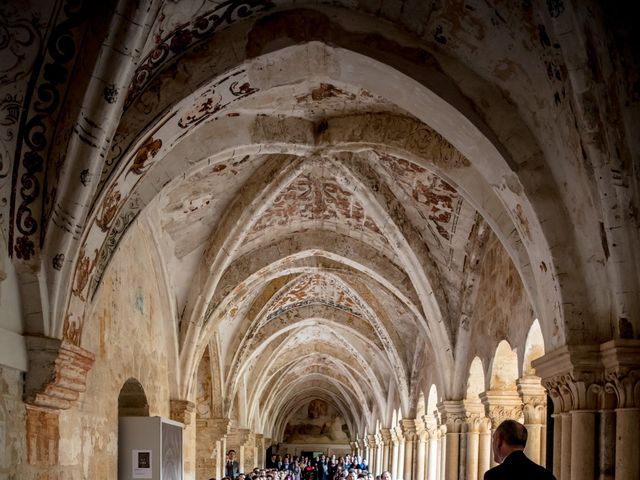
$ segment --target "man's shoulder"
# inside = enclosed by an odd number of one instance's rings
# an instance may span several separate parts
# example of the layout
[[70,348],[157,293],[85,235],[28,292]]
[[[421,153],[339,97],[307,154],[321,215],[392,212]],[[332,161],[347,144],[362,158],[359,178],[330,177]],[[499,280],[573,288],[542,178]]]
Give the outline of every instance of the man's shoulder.
[[484,480],[491,480],[512,479],[517,474],[522,480],[533,478],[537,480],[556,480],[552,473],[524,456],[513,458],[511,462],[501,464],[489,470],[485,473]]
[[485,472],[484,476],[484,480],[498,480],[507,477],[503,476],[508,472],[505,472],[505,470],[504,465],[498,465],[494,467]]

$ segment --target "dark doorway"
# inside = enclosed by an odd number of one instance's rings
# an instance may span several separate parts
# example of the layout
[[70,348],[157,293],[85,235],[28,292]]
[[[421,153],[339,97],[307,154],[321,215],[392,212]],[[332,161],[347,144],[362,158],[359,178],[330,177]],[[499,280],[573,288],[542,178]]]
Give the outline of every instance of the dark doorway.
[[133,416],[149,416],[149,407],[145,392],[139,381],[134,378],[129,378],[122,387],[118,399],[118,417]]

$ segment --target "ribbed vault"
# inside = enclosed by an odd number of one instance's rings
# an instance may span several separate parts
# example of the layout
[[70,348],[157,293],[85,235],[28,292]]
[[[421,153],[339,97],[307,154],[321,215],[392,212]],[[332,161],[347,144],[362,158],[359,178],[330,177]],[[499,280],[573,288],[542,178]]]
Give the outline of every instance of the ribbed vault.
[[[472,313],[479,273],[476,266],[488,240],[495,239],[505,257],[516,264],[524,289],[535,308],[540,291],[530,255],[541,255],[542,249],[527,250],[536,227],[532,221],[524,229],[509,205],[512,193],[494,186],[491,179],[509,166],[489,144],[480,149],[454,137],[457,147],[430,125],[446,132],[446,120],[441,117],[425,89],[410,101],[398,90],[400,81],[408,88],[417,88],[414,81],[391,69],[397,84],[376,83],[347,73],[346,67],[372,71],[385,67],[361,56],[316,42],[272,52],[210,79],[191,92],[172,92],[176,99],[141,131],[134,126],[150,115],[132,106],[123,117],[118,149],[111,149],[119,167],[103,177],[83,252],[96,251],[96,267],[87,282],[87,294],[70,296],[66,319],[82,318],[83,298],[95,295],[119,243],[136,217],[142,219],[153,235],[166,272],[178,335],[179,362],[178,397],[198,396],[201,418],[230,418],[239,425],[281,441],[288,420],[300,408],[314,400],[324,400],[344,418],[351,435],[374,430],[377,423],[390,424],[393,406],[400,406],[402,415],[414,415],[425,380],[425,366],[433,368],[429,376],[451,394],[465,389],[466,356],[453,354],[469,341],[468,316]],[[302,67],[286,78],[279,72],[303,60]]]

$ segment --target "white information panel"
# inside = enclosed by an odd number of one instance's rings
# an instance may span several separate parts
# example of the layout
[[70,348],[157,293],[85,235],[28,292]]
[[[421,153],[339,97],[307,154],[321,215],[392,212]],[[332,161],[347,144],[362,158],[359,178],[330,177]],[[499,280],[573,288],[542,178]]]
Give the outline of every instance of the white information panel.
[[135,479],[153,479],[152,468],[152,450],[132,450],[132,477]]

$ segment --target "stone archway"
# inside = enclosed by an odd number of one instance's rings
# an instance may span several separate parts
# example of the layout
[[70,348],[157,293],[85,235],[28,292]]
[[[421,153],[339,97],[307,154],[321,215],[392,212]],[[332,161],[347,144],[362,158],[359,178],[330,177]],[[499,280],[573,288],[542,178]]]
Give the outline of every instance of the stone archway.
[[118,396],[118,417],[135,416],[149,416],[149,404],[143,387],[137,379],[133,378],[129,378],[123,385]]

